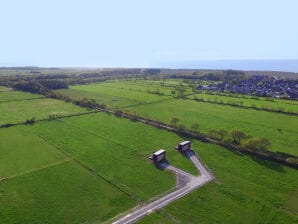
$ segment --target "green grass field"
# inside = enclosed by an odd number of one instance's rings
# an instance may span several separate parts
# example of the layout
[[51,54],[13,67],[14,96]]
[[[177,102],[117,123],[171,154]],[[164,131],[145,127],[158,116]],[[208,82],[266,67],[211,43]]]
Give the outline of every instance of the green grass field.
[[11,88],[4,86],[0,86],[0,92],[11,91]]
[[47,144],[43,140],[31,133],[27,131],[26,127],[13,127],[6,129],[0,129],[0,177],[4,177],[9,178],[14,177],[50,166],[59,163],[64,162],[67,158],[59,151],[52,146]]
[[[11,179],[0,182],[0,216],[6,219],[1,219],[0,223],[39,223],[47,219],[49,223],[70,223],[93,222],[100,223],[136,205],[138,200],[145,201],[172,188],[175,182],[173,175],[169,172],[160,170],[148,161],[147,156],[157,148],[167,148],[169,163],[195,174],[195,169],[191,163],[174,150],[175,144],[183,139],[172,133],[103,113],[94,114],[37,123],[31,126],[21,126],[4,129],[0,133],[1,137],[12,136],[16,137],[7,138],[6,148],[0,147],[0,156],[7,154],[8,148],[13,149],[5,163],[13,161],[24,161],[18,167],[31,172],[16,172],[11,168],[0,167],[7,176],[11,175]],[[277,164],[233,153],[215,145],[193,141],[193,147],[215,175],[217,179],[215,183],[211,183],[169,206],[158,213],[145,218],[141,223],[173,223],[173,219],[185,223],[196,223],[200,220],[204,223],[296,223],[298,206],[292,198],[297,195],[298,183],[297,171]],[[32,148],[25,157],[23,149]],[[47,151],[42,153],[36,153],[39,144],[42,151]],[[35,152],[34,160],[40,160],[29,165]]]
[[115,84],[111,86],[110,83],[104,83],[100,84],[95,84],[85,85],[71,86],[70,89],[64,90],[59,90],[58,92],[76,99],[81,99],[84,97],[93,98],[98,102],[103,103],[113,108],[118,107],[120,108],[135,105],[146,103],[150,103],[164,100],[170,98],[170,96],[161,96],[154,94],[149,94],[146,92],[142,92],[138,90],[132,90],[128,91],[127,89],[122,88],[118,85],[114,86]]
[[293,112],[298,113],[298,101],[283,100],[279,99],[274,99],[273,101],[267,100],[264,98],[259,98],[259,100],[253,99],[249,97],[244,98],[240,97],[234,97],[215,95],[208,94],[204,93],[199,94],[192,95],[187,98],[193,99],[196,97],[200,99],[206,100],[214,102],[225,103],[232,103],[241,104],[241,106],[250,107],[254,107],[262,109],[263,108],[273,110],[278,110],[280,109],[286,112]]
[[0,223],[6,224],[11,223],[75,223],[90,222],[98,220],[104,221],[131,207],[136,203],[128,197],[128,196],[88,171],[74,162],[69,161],[48,168],[26,174],[0,183]]
[[67,115],[79,113],[88,111],[86,109],[73,105],[73,104],[58,100],[46,98],[42,99],[38,99],[21,101],[14,101],[10,102],[0,103],[0,125],[10,123],[16,123],[23,122],[27,119],[31,119],[33,116],[37,119],[43,119],[48,118],[49,115],[55,115],[53,114],[62,115]]
[[[270,150],[289,153],[294,155],[298,155],[298,133],[297,129],[298,125],[298,117],[294,116],[251,109],[238,108],[226,105],[211,104],[206,102],[198,102],[193,100],[172,98],[170,95],[159,96],[155,94],[146,93],[148,88],[159,88],[161,92],[170,92],[172,88],[161,86],[161,81],[149,81],[137,80],[135,81],[111,81],[98,84],[73,86],[68,90],[61,91],[64,94],[76,98],[82,94],[86,97],[94,98],[100,103],[104,102],[109,107],[117,107],[136,112],[137,114],[164,122],[169,123],[172,117],[178,117],[181,123],[190,128],[193,123],[200,123],[202,132],[208,133],[210,129],[224,129],[228,131],[234,128],[238,128],[251,136],[258,137],[267,137],[271,142]],[[253,103],[259,106],[264,105],[276,108],[279,107],[285,107],[289,110],[296,110],[298,106],[295,102],[284,100],[267,101],[263,99],[257,100],[240,98],[248,105]],[[238,99],[234,97],[219,96],[227,100],[225,101]],[[103,94],[101,97],[106,99],[102,101],[98,94]],[[206,94],[203,94],[204,97],[210,96]],[[105,98],[106,93],[109,97]],[[132,102],[128,100],[137,100]],[[190,95],[187,97],[194,97]]]
[[1,92],[0,90],[0,103],[13,101],[28,100],[40,98],[43,98],[43,96],[41,95],[24,92],[16,91],[5,91]]
[[297,171],[289,168],[255,158],[238,155],[213,145],[195,142],[194,146],[197,152],[203,160],[213,172],[216,177],[216,182],[210,183],[202,188],[171,204],[157,213],[155,212],[137,223],[143,224],[156,223],[250,223],[283,223],[285,224],[298,222],[298,205],[295,199],[297,195],[298,183]]
[[[194,174],[198,174],[192,163],[174,150],[175,145],[184,139],[174,133],[104,113],[97,113],[55,120],[38,122],[33,125],[23,125],[0,129],[0,179],[4,177],[8,179],[0,181],[0,223],[6,224],[15,223],[99,223],[108,222],[111,218],[172,189],[175,184],[175,177],[171,172],[159,170],[147,158],[154,151],[161,148],[166,149],[169,162],[173,165]],[[145,224],[158,223],[162,224],[179,223],[193,224],[198,223],[298,223],[298,176],[296,170],[275,163],[244,155],[234,153],[216,145],[189,139],[201,159],[215,175],[216,181],[208,184],[159,211],[152,213],[139,222]],[[130,81],[123,82],[113,81],[98,84],[75,86],[61,92],[77,99],[85,97],[92,98],[111,107],[120,107],[138,114],[168,123],[172,117],[178,117],[181,123],[189,127],[194,123],[200,123],[202,132],[208,132],[211,128],[228,130],[234,128],[238,128],[253,136],[270,138],[272,145],[271,150],[287,152],[297,155],[298,140],[297,136],[298,118],[294,116],[194,101],[189,99],[177,99],[170,96],[171,87],[162,87],[159,81]],[[0,103],[0,124],[22,122],[33,117],[39,119],[46,118],[51,114],[77,114],[88,110],[62,101],[45,98]],[[154,89],[159,88],[165,95],[161,96],[147,93],[148,88]],[[170,85],[171,79],[164,82]],[[178,83],[174,80],[172,84]]]
[[[189,99],[193,99],[195,95],[200,98],[202,98],[205,100],[217,100],[218,102],[229,103],[227,102],[237,103],[242,102],[242,106],[247,106],[249,107],[254,106],[258,108],[264,108],[276,110],[283,107],[284,111],[293,112],[298,112],[298,102],[296,101],[258,97],[255,100],[252,96],[235,94],[229,94],[232,96],[219,95],[215,95],[204,93],[196,94],[194,95],[191,87],[184,83],[180,80],[166,79],[168,80],[161,81],[145,80],[147,81],[141,80],[109,81],[98,84],[92,84],[92,90],[96,86],[103,88],[121,89],[129,92],[134,91],[136,95],[147,93],[147,91],[154,91],[159,90],[162,94],[172,96],[172,90],[175,90],[175,86],[181,85],[185,85],[185,93]],[[80,89],[83,85],[74,87]],[[84,85],[86,90],[88,85]]]
[[[197,172],[190,162],[185,158],[176,153],[174,149],[177,143],[183,140],[175,135],[166,132],[160,131],[152,127],[148,127],[141,123],[135,123],[125,119],[120,119],[113,116],[101,113],[91,115],[36,124],[32,128],[36,133],[65,152],[87,165],[125,191],[131,193],[140,200],[145,201],[152,197],[170,189],[174,186],[175,180],[171,173],[157,170],[148,159],[152,152],[160,148],[168,149],[168,154],[169,162],[174,164],[193,173]],[[159,183],[157,186],[150,183]]]
[[221,129],[230,130],[236,128],[240,129],[250,136],[263,137],[270,139],[271,143],[271,150],[289,153],[296,155],[298,155],[298,118],[293,116],[249,109],[243,109],[222,105],[218,105],[181,99],[176,99],[174,100],[148,105],[143,105],[135,107],[129,108],[130,110],[135,111],[140,115],[164,122],[169,123],[172,117],[176,117],[179,118],[181,124],[183,124],[190,128],[192,124],[197,123],[201,124],[201,131],[207,134],[210,129]]

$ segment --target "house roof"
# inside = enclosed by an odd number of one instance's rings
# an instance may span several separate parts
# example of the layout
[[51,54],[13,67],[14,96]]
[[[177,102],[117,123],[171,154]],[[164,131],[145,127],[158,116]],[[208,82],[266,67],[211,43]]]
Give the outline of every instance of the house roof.
[[157,156],[167,151],[163,149],[161,149],[157,151],[152,154],[155,155]]
[[190,143],[190,141],[184,141],[179,144],[180,145],[185,145]]

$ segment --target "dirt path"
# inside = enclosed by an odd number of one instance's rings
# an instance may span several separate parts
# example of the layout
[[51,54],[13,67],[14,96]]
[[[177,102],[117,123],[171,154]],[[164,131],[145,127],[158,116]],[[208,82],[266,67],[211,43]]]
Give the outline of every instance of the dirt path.
[[129,224],[134,223],[153,211],[160,209],[166,206],[176,200],[182,197],[209,182],[213,180],[214,178],[211,172],[209,172],[199,160],[194,152],[190,151],[187,155],[196,167],[201,174],[198,176],[194,176],[184,171],[165,163],[161,164],[162,167],[171,171],[175,173],[184,180],[178,185],[178,189],[156,200],[137,208],[137,209],[113,222],[115,224]]

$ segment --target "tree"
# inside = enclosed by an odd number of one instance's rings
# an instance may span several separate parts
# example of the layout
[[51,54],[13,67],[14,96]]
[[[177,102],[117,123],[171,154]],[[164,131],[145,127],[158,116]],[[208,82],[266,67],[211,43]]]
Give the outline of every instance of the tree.
[[233,141],[233,143],[238,144],[240,144],[242,139],[244,139],[246,136],[244,132],[238,129],[234,129],[230,131],[231,136]]
[[266,138],[258,138],[252,137],[254,138],[250,138],[246,140],[243,144],[244,147],[255,150],[266,150],[268,149],[270,145],[270,141]]
[[225,135],[227,134],[227,131],[225,130],[221,129],[217,131],[218,135],[220,136],[220,140],[223,140]]
[[172,126],[176,127],[179,120],[179,118],[173,117],[172,116],[170,123]]
[[199,132],[200,130],[200,125],[197,123],[195,123],[191,125],[191,129],[196,132]]
[[177,128],[179,131],[183,131],[182,132],[186,130],[186,129],[185,125],[181,124],[179,124],[178,126],[177,124]]
[[210,129],[209,132],[211,137],[213,137],[216,132],[216,130],[214,129]]
[[36,118],[34,117],[30,118],[32,119],[27,119],[25,122],[25,124],[33,125],[36,121]]
[[173,97],[175,97],[176,91],[174,90],[172,90],[171,93]]

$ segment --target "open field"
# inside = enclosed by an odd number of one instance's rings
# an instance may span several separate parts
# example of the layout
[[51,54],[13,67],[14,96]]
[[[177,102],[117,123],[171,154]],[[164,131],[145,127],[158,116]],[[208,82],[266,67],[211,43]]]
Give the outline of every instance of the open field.
[[13,101],[28,100],[40,98],[43,98],[44,96],[36,94],[28,93],[29,92],[12,91],[0,91],[0,103]]
[[251,109],[243,109],[222,105],[218,105],[201,102],[196,102],[191,100],[179,99],[157,103],[149,105],[145,105],[129,108],[131,110],[136,112],[136,113],[162,122],[169,123],[172,117],[177,117],[181,121],[178,123],[186,125],[186,127],[190,128],[192,124],[197,123],[201,125],[201,131],[206,134],[211,129],[222,129],[229,130],[237,128],[243,131],[250,136],[265,137],[271,140],[271,150],[289,153],[294,155],[298,155],[297,146],[298,148],[298,120],[297,116],[292,116],[262,111],[258,111]]
[[125,89],[129,91],[139,91],[146,92],[149,90],[154,91],[159,90],[163,94],[171,96],[174,89],[175,91],[175,86],[184,85],[185,93],[189,99],[193,99],[195,96],[202,99],[211,101],[215,101],[225,103],[237,103],[241,102],[242,106],[250,107],[263,108],[275,110],[281,109],[287,112],[298,112],[298,101],[278,99],[267,98],[263,97],[258,97],[254,99],[252,96],[235,94],[230,94],[231,96],[218,95],[214,95],[205,93],[194,94],[191,87],[184,83],[178,80],[170,81],[172,80],[158,81],[148,81],[134,80],[136,81],[114,82],[107,82],[100,84],[103,85],[108,86],[111,88],[118,88]]
[[108,219],[134,205],[135,201],[122,192],[94,174],[78,163],[75,162],[61,151],[40,138],[30,131],[32,127],[20,126],[0,130],[1,139],[6,139],[0,142],[0,176],[9,178],[0,182],[0,223],[79,223],[87,221],[102,220]]
[[276,164],[245,156],[238,155],[228,151],[223,150],[219,147],[209,144],[195,142],[194,147],[202,159],[213,172],[217,179],[217,182],[208,184],[202,188],[175,202],[157,213],[155,212],[137,223],[158,223],[255,223],[297,223],[298,219],[298,203],[292,203],[297,194],[298,182],[297,171]]
[[103,103],[113,108],[118,107],[122,108],[123,107],[141,104],[146,103],[150,103],[167,99],[172,97],[168,96],[159,96],[155,94],[150,94],[142,92],[138,90],[132,90],[128,91],[123,88],[123,89],[119,86],[110,86],[110,83],[103,83],[101,84],[94,84],[86,85],[72,86],[67,90],[59,90],[59,92],[63,94],[71,97],[77,99],[81,99],[84,97],[93,98],[98,102]]
[[[177,117],[181,121],[178,123],[186,125],[189,129],[193,123],[200,123],[202,133],[208,133],[210,129],[224,129],[228,131],[232,129],[237,128],[254,137],[265,137],[271,140],[271,150],[289,153],[294,155],[298,155],[298,131],[297,133],[298,120],[297,116],[293,116],[277,113],[268,112],[251,109],[246,109],[224,105],[212,104],[205,102],[198,102],[193,100],[172,98],[170,95],[165,95],[161,96],[147,93],[148,88],[155,89],[159,88],[161,92],[165,92],[165,94],[170,94],[172,88],[161,86],[161,81],[149,81],[138,80],[134,81],[123,81],[125,82],[116,81],[106,82],[98,84],[74,86],[69,89],[62,92],[71,97],[78,98],[82,91],[85,97],[94,98],[100,103],[105,102],[108,107],[117,107],[122,108],[143,116],[149,117],[156,120],[169,123],[172,117]],[[298,104],[294,101],[283,100],[267,101],[262,98],[260,100],[240,98],[244,105],[254,104],[260,106],[275,107],[273,108],[283,107],[293,111],[297,110]],[[237,100],[239,98],[223,96],[215,96],[203,94],[203,97],[213,97],[222,98],[227,101]],[[100,98],[96,98],[94,94],[97,90],[101,94],[108,93],[110,98],[106,98],[104,102]],[[135,100],[142,99],[143,101],[134,102],[121,98],[123,92]],[[187,97],[193,97],[192,94]]]
[[4,86],[0,86],[0,92],[11,91],[11,88]]
[[49,115],[67,115],[79,113],[88,111],[84,108],[82,108],[66,102],[53,99],[46,98],[42,99],[37,99],[26,101],[28,100],[22,101],[14,101],[10,102],[0,103],[0,125],[11,123],[16,123],[23,122],[27,119],[31,119],[33,116],[37,119],[43,119],[48,118]]
[[55,164],[65,161],[67,159],[61,152],[45,142],[41,139],[33,134],[27,131],[26,127],[22,127],[13,127],[6,129],[0,129],[0,177],[4,177],[8,178],[15,177],[19,175],[37,170]]
[[202,99],[206,101],[208,101],[220,103],[225,103],[236,104],[247,107],[253,107],[261,109],[277,110],[281,110],[285,112],[293,112],[298,113],[298,101],[285,100],[268,98],[263,98],[259,97],[258,100],[252,98],[247,96],[248,97],[242,98],[244,97],[233,97],[221,95],[215,95],[203,93],[192,95],[187,97],[190,99],[194,99],[197,98]]
[[133,206],[135,202],[126,195],[103,180],[94,175],[84,168],[78,165],[74,162],[69,161],[63,163],[7,180],[0,184],[0,216],[1,218],[0,223],[74,223],[91,222],[97,220],[104,221],[123,211],[128,208]]
[[[118,81],[109,81],[97,84],[72,86],[67,90],[58,90],[62,93],[73,98],[79,99],[85,97],[93,98],[99,102],[104,103],[111,107],[118,107],[120,108],[128,106],[156,102],[172,96],[172,90],[176,91],[177,96],[177,87],[179,84],[184,86],[185,90],[184,94],[190,99],[194,99],[195,97],[219,103],[237,103],[247,107],[255,107],[261,109],[268,109],[277,110],[281,109],[287,112],[298,112],[298,102],[296,101],[258,97],[255,99],[251,96],[246,96],[229,94],[232,96],[220,95],[215,95],[204,93],[200,93],[194,94],[191,87],[185,84],[175,80],[156,81],[132,80]],[[161,95],[152,94],[152,92],[159,92]]]
[[[136,206],[173,189],[176,180],[171,172],[159,170],[147,158],[155,149],[166,148],[169,164],[196,175],[197,171],[191,162],[174,150],[175,145],[185,138],[174,133],[105,113],[97,113],[62,119],[38,122],[33,125],[23,125],[0,129],[0,179],[4,176],[8,179],[0,181],[0,223],[102,223]],[[201,159],[215,175],[216,181],[208,184],[165,208],[151,214],[138,223],[250,223],[298,223],[298,206],[297,202],[298,182],[297,171],[279,164],[232,152],[219,146],[192,140],[193,147]],[[202,133],[207,133],[211,128],[228,130],[237,128],[252,136],[269,138],[272,144],[271,150],[285,152],[298,155],[298,120],[295,116],[207,103],[186,99],[178,99],[171,96],[172,87],[162,86],[159,81],[138,81],[120,82],[114,81],[97,84],[72,86],[69,90],[58,90],[78,100],[84,97],[93,98],[114,108],[118,108],[170,124],[171,117],[179,117],[179,124],[184,124],[189,128],[194,123],[200,123]],[[81,113],[88,110],[59,100],[45,98],[0,103],[0,124],[23,122],[29,118],[43,119],[52,114],[64,115]],[[147,93],[159,89],[164,95]],[[171,80],[165,80],[169,85]]]
[[[124,191],[131,193],[139,200],[145,201],[154,196],[168,190],[174,186],[175,180],[171,174],[167,172],[162,172],[154,167],[148,159],[151,153],[157,149],[162,148],[168,149],[168,154],[169,162],[175,164],[175,166],[188,170],[196,174],[196,170],[186,158],[181,158],[174,149],[175,145],[183,139],[167,132],[159,131],[152,127],[148,127],[141,123],[135,123],[125,119],[117,118],[111,115],[101,114],[85,115],[80,117],[40,123],[32,126],[34,132],[44,138],[49,142],[93,169],[96,172],[118,186]],[[155,186],[150,183],[160,183]]]
[[[144,202],[152,197],[168,190],[174,186],[174,177],[170,172],[162,171],[156,168],[148,161],[147,156],[154,150],[160,148],[167,149],[169,162],[178,167],[193,173],[196,172],[191,162],[176,152],[173,148],[182,138],[172,133],[103,113],[94,114],[37,123],[31,126],[21,126],[3,129],[2,137],[16,134],[17,138],[8,138],[8,147],[14,149],[18,155],[21,150],[21,144],[27,137],[26,148],[32,146],[34,152],[38,144],[46,153],[40,153],[40,160],[43,165],[33,165],[37,168],[58,161],[57,165],[52,165],[43,169],[20,175],[0,183],[0,215],[6,219],[1,219],[0,223],[13,223],[23,221],[28,223],[46,220],[50,223],[61,223],[102,222],[136,205],[138,199]],[[215,145],[193,141],[193,147],[217,178],[217,182],[208,185],[162,210],[161,215],[157,214],[144,219],[144,223],[171,223],[176,219],[183,223],[195,223],[199,220],[210,223],[218,222],[235,223],[294,223],[298,217],[296,213],[298,206],[292,199],[297,194],[298,184],[297,171],[277,164],[233,153]],[[33,157],[14,155],[12,151],[9,160],[20,160],[24,158],[24,165]],[[7,149],[0,147],[0,155],[4,154]],[[22,166],[29,170],[33,168],[29,166]]]

